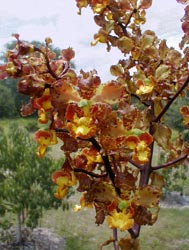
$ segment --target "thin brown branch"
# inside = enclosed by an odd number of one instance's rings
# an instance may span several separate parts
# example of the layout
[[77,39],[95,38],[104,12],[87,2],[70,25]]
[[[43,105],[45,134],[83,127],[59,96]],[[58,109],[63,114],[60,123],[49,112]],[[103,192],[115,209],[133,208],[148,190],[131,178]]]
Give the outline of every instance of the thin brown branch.
[[114,250],[119,250],[118,240],[117,229],[118,228],[114,228],[113,231],[113,240]]
[[141,100],[139,96],[133,93],[131,93],[131,96],[135,98],[142,104],[146,107],[148,107],[152,104],[148,101],[146,101],[146,102]]
[[153,122],[157,122],[160,121],[160,120],[167,111],[171,105],[181,93],[187,86],[189,83],[189,75],[184,83],[180,88],[170,100],[165,106],[160,113],[153,121]]
[[98,174],[88,171],[84,169],[78,168],[74,168],[73,171],[75,172],[79,172],[84,173],[92,177],[98,178],[102,178],[107,176],[109,174],[105,173],[100,175],[101,174]]
[[103,247],[108,245],[113,242],[113,239],[111,237],[110,239],[106,241],[100,246],[99,250],[103,250]]
[[47,65],[48,72],[51,76],[57,80],[60,80],[62,78],[59,78],[51,68],[50,64],[49,59],[46,53],[45,53],[40,49],[36,47],[35,46],[35,51],[37,51],[41,53],[44,57],[46,62],[46,67]]
[[66,129],[62,128],[55,128],[55,131],[58,133],[68,133],[70,132]]
[[118,24],[121,28],[125,36],[128,36],[128,33],[126,27],[128,26],[124,25],[123,24],[120,20],[118,23]]
[[128,36],[127,27],[131,21],[131,17],[132,18],[134,13],[136,13],[136,9],[134,9],[131,13],[126,23],[127,24],[124,24],[120,21],[118,21],[118,24],[121,28],[125,36]]
[[[135,9],[133,9],[133,10],[130,14],[126,23],[121,22],[121,20],[117,20],[118,27],[119,25],[120,27],[121,28],[124,35],[127,36],[129,35],[127,29],[127,27],[131,21],[131,17],[132,19],[134,12],[135,14],[137,10]],[[114,8],[113,6],[113,9],[111,5],[108,5],[107,8],[113,13],[115,12]]]
[[[115,175],[111,167],[111,165],[109,159],[107,155],[102,155],[101,152],[102,147],[101,149],[101,147],[94,137],[88,139],[87,140],[91,142],[93,146],[97,149],[100,154],[101,154],[104,165],[107,173],[110,179],[111,180],[117,194],[120,196],[120,190],[115,184]],[[61,133],[62,131],[62,133],[66,132],[64,133],[68,133],[70,132],[65,129],[55,129],[55,131]]]
[[65,62],[64,67],[62,71],[58,76],[59,79],[61,79],[65,73],[69,70],[70,66],[69,62]]
[[100,154],[101,148],[101,147],[94,137],[91,137],[89,140],[97,150]]
[[144,167],[142,166],[141,166],[133,161],[134,160],[129,160],[129,164],[130,163],[134,166],[139,169],[142,169]]
[[135,225],[130,229],[128,231],[133,239],[137,238],[139,236],[140,232],[140,230],[141,226],[137,224],[133,224]]
[[118,170],[118,165],[117,167],[116,161],[114,155],[111,155],[111,157],[112,161],[115,174],[117,174]]
[[120,196],[121,192],[120,194],[120,190],[115,184],[115,175],[111,167],[111,166],[108,155],[105,155],[101,154],[102,149],[101,147],[94,137],[90,138],[89,140],[93,145],[99,152],[100,153],[103,160],[103,161],[106,171],[107,172],[110,179],[115,189],[116,193]]
[[161,165],[156,166],[152,167],[152,171],[157,170],[164,168],[170,167],[171,166],[187,158],[188,154],[186,154],[180,157],[178,157],[178,158],[168,162]]
[[48,71],[51,75],[51,76],[57,80],[59,80],[60,79],[51,68],[49,60],[47,55],[45,53],[44,55],[46,62],[46,63],[48,70]]
[[115,184],[115,175],[111,167],[111,165],[109,159],[107,155],[106,155],[102,156],[102,157],[105,167],[106,170],[113,185],[115,189],[115,190],[119,197],[121,195],[121,191],[120,190]]

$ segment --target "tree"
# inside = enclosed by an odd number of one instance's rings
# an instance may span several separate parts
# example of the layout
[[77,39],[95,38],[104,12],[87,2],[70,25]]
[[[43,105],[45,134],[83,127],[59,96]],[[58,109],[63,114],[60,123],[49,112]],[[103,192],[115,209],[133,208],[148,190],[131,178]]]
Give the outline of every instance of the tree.
[[[116,79],[102,84],[100,78],[95,70],[88,72],[81,70],[78,75],[71,67],[70,61],[74,58],[75,54],[72,48],[63,49],[57,59],[48,45],[52,43],[51,38],[46,38],[44,47],[40,48],[28,43],[21,41],[18,34],[13,35],[17,41],[15,49],[7,51],[8,61],[1,69],[1,78],[12,77],[21,79],[18,84],[18,91],[31,97],[30,101],[22,109],[22,115],[30,115],[33,111],[38,110],[38,121],[48,126],[36,132],[35,137],[39,144],[37,153],[39,157],[43,157],[48,146],[56,144],[58,136],[63,142],[62,149],[66,157],[64,165],[52,174],[52,180],[58,186],[54,196],[62,200],[66,194],[69,187],[78,185],[77,190],[82,193],[79,206],[76,206],[76,211],[85,207],[93,207],[96,212],[96,224],[101,225],[106,219],[108,225],[113,231],[113,239],[106,242],[101,247],[112,242],[115,250],[127,250],[139,248],[138,238],[141,226],[154,224],[158,218],[159,204],[164,184],[164,179],[157,171],[175,166],[188,164],[188,141],[184,141],[179,135],[176,140],[172,140],[172,130],[166,123],[164,118],[174,101],[186,95],[189,81],[189,71],[188,67],[189,55],[189,6],[185,6],[185,14],[182,20],[183,37],[180,43],[181,53],[173,48],[169,48],[165,40],[160,40],[152,29],[142,32],[141,26],[146,20],[145,16],[146,10],[152,5],[152,0],[75,0],[80,13],[82,8],[91,7],[94,14],[94,21],[101,28],[94,36],[93,46],[100,42],[106,44],[109,52],[113,46],[122,52],[123,56],[117,64],[110,66],[110,72]],[[167,161],[155,166],[153,164],[155,145],[159,146],[167,154]],[[185,105],[180,108],[183,119],[183,126],[189,126],[189,106]],[[117,233],[118,229],[122,231],[128,231],[128,237],[119,239]],[[182,0],[176,0],[182,3],[189,2]]]
[[44,209],[57,208],[61,206],[61,201],[56,199],[53,197],[54,187],[50,179],[51,174],[57,167],[60,161],[52,160],[49,155],[42,160],[36,157],[36,144],[31,137],[29,133],[23,128],[17,128],[14,123],[6,129],[1,128],[0,137],[0,174],[1,178],[0,193],[0,204],[1,216],[9,210],[18,215],[19,229],[18,238],[18,242],[20,242],[21,236],[21,223],[33,228],[37,226],[39,219],[42,216]]
[[0,117],[3,118],[11,117],[15,115],[15,109],[14,100],[13,100],[11,91],[5,84],[1,83],[0,84]]
[[[184,128],[182,122],[183,118],[181,113],[179,111],[181,107],[188,103],[189,103],[189,97],[187,96],[183,96],[183,97],[176,100],[175,101],[170,108],[167,113],[165,117],[165,121],[167,125],[168,125],[173,129],[174,129],[179,132],[183,134],[184,137],[184,134]],[[188,128],[185,129],[186,130],[188,130]]]

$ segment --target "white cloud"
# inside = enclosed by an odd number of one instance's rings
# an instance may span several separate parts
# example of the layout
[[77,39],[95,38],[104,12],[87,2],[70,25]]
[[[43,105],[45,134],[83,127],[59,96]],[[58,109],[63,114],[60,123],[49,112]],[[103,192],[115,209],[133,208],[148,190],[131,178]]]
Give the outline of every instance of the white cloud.
[[[90,10],[84,9],[81,16],[77,14],[77,9],[75,5],[75,0],[54,0],[53,2],[49,0],[32,0],[28,1],[22,0],[11,0],[2,2],[0,10],[0,50],[3,50],[3,44],[11,40],[11,33],[20,33],[21,39],[30,40],[38,40],[43,42],[47,36],[52,38],[54,45],[64,49],[69,46],[73,47],[76,52],[75,64],[79,68],[83,68],[83,70],[91,70],[95,67],[104,81],[110,76],[108,75],[110,65],[116,63],[120,55],[120,53],[113,49],[110,53],[106,53],[106,45],[99,45],[95,47],[90,47],[90,43],[93,39],[94,32],[97,32],[98,28],[94,23],[92,14]],[[171,46],[176,46],[182,35],[180,19],[184,14],[184,7],[176,2],[176,0],[153,0],[153,6],[147,12],[147,23],[145,24],[145,28],[155,30],[158,36],[162,38],[166,38]]]
[[72,9],[75,7],[74,1],[60,0],[56,0],[52,1],[48,0],[29,0],[31,1],[20,0],[14,1],[16,0],[10,0],[8,1],[3,1],[1,4],[1,8],[0,10],[1,16],[5,17],[9,16],[10,17],[16,17],[27,20],[31,19],[31,17],[35,18],[39,18],[45,16],[50,16],[59,13],[66,13],[67,9],[67,13]]
[[[180,19],[183,17],[184,13],[184,6],[180,4],[178,4],[176,0],[153,0],[153,3],[151,8],[146,11],[147,13],[147,21],[144,28],[154,30],[158,36],[162,39],[166,38],[170,46],[172,46],[177,45],[178,37],[181,37],[179,38],[180,40],[182,36],[181,23]],[[173,39],[174,35],[177,38],[174,43]]]

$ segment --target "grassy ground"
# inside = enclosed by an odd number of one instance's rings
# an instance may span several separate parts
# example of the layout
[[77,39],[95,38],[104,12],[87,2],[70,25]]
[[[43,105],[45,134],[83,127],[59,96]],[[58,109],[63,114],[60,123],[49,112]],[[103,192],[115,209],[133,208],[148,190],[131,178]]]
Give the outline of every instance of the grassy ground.
[[19,118],[9,119],[0,119],[0,125],[5,126],[9,125],[10,123],[14,123],[18,125],[18,126],[22,126],[27,127],[28,124],[32,122],[36,124],[37,124],[37,119],[35,118],[25,118],[17,117]]
[[189,234],[188,230],[189,220],[189,209],[161,209],[158,221],[157,222],[154,226],[150,227],[144,227],[142,231],[141,238],[141,242],[142,250],[154,249],[155,250],[188,250],[189,248]]
[[[45,215],[41,222],[41,226],[52,228],[60,235],[66,237],[67,243],[67,250],[97,250],[101,244],[111,237],[111,230],[107,229],[106,221],[104,225],[98,226],[94,224],[94,211],[91,209],[87,209],[76,213],[71,209],[67,211],[63,211],[60,209],[57,211],[48,211]],[[141,234],[140,238],[141,250],[189,250],[189,234],[188,230],[189,220],[189,209],[174,209],[162,208],[160,212],[158,221],[152,226],[146,226],[142,227]],[[111,250],[114,248],[110,245],[104,248],[104,250]],[[125,232],[118,235],[121,236],[125,236]]]

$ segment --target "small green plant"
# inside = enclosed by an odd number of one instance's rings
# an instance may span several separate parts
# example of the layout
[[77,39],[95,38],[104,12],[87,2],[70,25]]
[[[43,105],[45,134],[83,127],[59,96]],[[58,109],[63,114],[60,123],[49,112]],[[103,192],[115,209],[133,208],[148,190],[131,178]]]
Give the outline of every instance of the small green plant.
[[[1,176],[0,189],[0,198],[2,201],[0,206],[1,214],[4,215],[6,211],[10,211],[18,216],[18,223],[21,228],[21,224],[25,224],[30,227],[37,227],[39,219],[42,215],[45,209],[56,208],[60,207],[62,203],[61,201],[54,198],[53,194],[54,190],[54,186],[51,181],[51,174],[53,170],[55,170],[60,161],[53,161],[49,155],[40,161],[35,154],[36,144],[31,137],[29,133],[26,129],[18,127],[13,123],[11,126],[5,129],[1,128],[0,137],[0,172]],[[8,206],[3,204],[10,204]]]
[[10,231],[10,229],[12,225],[12,223],[8,220],[6,219],[0,222],[0,243],[3,243],[7,245],[7,244],[11,244],[14,240],[14,238]]

